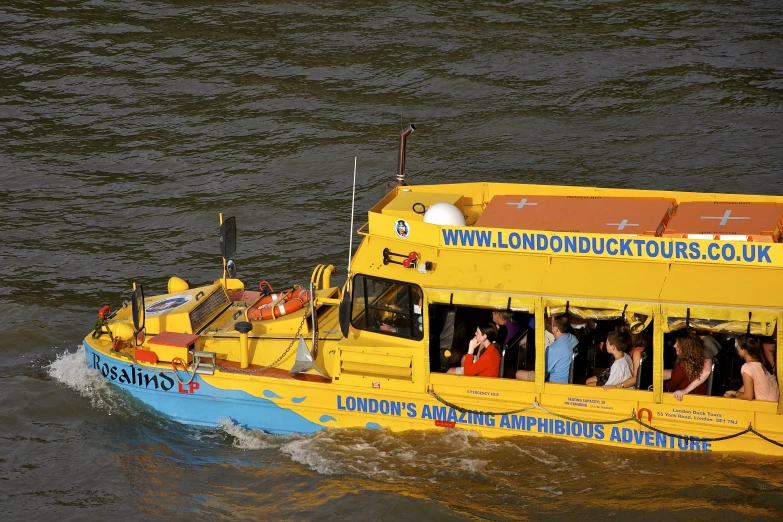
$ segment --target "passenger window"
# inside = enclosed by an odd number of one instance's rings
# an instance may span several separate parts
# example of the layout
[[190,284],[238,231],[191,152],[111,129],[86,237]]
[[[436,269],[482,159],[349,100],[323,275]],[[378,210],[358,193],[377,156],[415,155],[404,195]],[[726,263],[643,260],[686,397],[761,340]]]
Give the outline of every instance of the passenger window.
[[494,324],[497,330],[490,340],[495,344],[499,354],[499,364],[494,371],[484,370],[480,376],[514,379],[518,370],[525,370],[534,366],[535,356],[533,315],[523,311],[513,311],[435,303],[429,306],[429,319],[430,371],[437,373],[453,373],[464,375],[464,357],[478,326]]
[[422,293],[421,288],[415,285],[361,275],[356,275],[354,279],[352,301],[352,324],[355,328],[393,336],[419,340],[423,339]]
[[[691,384],[694,380],[698,381],[688,393],[695,395],[722,396],[728,389],[738,390],[743,384],[740,368],[744,362],[738,355],[735,346],[736,333],[711,330],[701,330],[689,327],[666,333],[664,337],[664,389],[669,392],[691,388]],[[694,365],[694,352],[699,355],[697,364],[702,365],[702,371],[698,378],[689,375],[683,376],[682,366],[677,370],[678,363],[691,363],[685,367]],[[706,325],[706,321],[694,322],[702,326]],[[669,324],[673,324],[670,318]]]
[[[634,329],[621,318],[616,319],[591,319],[581,325],[577,322],[577,335],[580,339],[579,350],[575,362],[574,383],[601,386],[609,385],[615,387],[646,390],[652,385],[653,320],[633,322]],[[647,326],[640,332],[638,325],[643,325],[647,321]],[[613,376],[612,366],[618,364]]]

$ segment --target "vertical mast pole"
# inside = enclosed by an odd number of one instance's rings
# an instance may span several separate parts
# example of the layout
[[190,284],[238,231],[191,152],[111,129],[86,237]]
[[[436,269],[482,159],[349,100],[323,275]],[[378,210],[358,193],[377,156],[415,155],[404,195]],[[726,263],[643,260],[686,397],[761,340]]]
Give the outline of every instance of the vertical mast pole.
[[[227,261],[225,257],[222,257],[223,271],[223,287],[226,288],[227,282],[227,272],[226,267]],[[223,214],[219,212],[219,223],[221,227],[223,224]]]
[[352,203],[351,210],[350,233],[349,243],[348,262],[348,284],[347,288],[350,288],[350,272],[351,268],[352,246],[354,219],[355,197],[356,182],[357,164],[357,157],[355,156],[354,172],[353,179]]

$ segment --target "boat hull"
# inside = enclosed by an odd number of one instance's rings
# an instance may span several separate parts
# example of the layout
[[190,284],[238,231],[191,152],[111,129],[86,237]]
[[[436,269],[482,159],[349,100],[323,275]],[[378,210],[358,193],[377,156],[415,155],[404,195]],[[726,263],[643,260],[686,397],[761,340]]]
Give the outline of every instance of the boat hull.
[[[139,365],[130,363],[122,359],[108,356],[92,348],[88,343],[84,343],[88,367],[98,370],[109,381],[156,410],[182,423],[203,426],[218,426],[224,418],[246,427],[276,434],[311,433],[325,428],[310,421],[293,411],[280,406],[268,398],[257,397],[239,389],[221,389],[207,382],[203,376],[197,374],[190,383],[184,384],[175,378],[173,371],[150,371]],[[280,397],[272,391],[266,391],[270,397]],[[187,380],[188,375],[180,371],[183,380]]]
[[[669,424],[667,411],[687,411],[684,406],[675,407],[641,403],[630,409],[625,419],[600,421],[595,416],[563,414],[548,409],[535,401],[533,405],[511,412],[503,412],[503,406],[495,403],[494,408],[476,408],[488,413],[464,412],[458,407],[427,393],[413,394],[374,389],[370,391],[333,383],[321,383],[218,372],[215,376],[198,375],[188,384],[181,383],[170,369],[159,368],[155,371],[92,347],[85,340],[84,344],[88,366],[98,371],[109,381],[158,411],[182,423],[203,426],[218,426],[227,419],[245,427],[275,434],[311,433],[328,428],[348,428],[389,429],[394,431],[417,430],[467,429],[489,437],[504,437],[520,435],[551,437],[620,447],[694,453],[737,451],[749,451],[772,455],[783,455],[783,449],[751,433],[716,441],[710,439],[740,432],[748,426],[721,427],[677,424],[675,419]],[[593,402],[590,398],[578,399],[571,393],[568,401]],[[642,424],[634,420],[635,409],[639,411]],[[180,371],[180,378],[186,381],[188,376]],[[766,433],[774,439],[778,433]]]

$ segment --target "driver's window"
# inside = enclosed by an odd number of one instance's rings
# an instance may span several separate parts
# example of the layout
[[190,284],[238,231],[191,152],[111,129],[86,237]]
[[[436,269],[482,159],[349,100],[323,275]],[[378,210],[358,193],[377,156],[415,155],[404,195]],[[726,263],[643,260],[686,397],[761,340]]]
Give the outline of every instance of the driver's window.
[[358,275],[354,277],[352,307],[352,323],[355,328],[395,336],[419,340],[423,338],[422,308],[422,292],[418,286],[394,281]]

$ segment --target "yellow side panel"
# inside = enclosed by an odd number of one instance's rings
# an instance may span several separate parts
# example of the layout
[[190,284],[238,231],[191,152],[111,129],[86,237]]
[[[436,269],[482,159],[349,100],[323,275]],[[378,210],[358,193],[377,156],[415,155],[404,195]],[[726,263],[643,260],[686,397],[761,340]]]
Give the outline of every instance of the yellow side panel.
[[780,441],[783,437],[783,423],[781,423],[781,417],[777,413],[777,403],[762,401],[758,402],[765,402],[765,406],[769,404],[769,408],[766,408],[767,411],[760,411],[755,413],[754,427],[756,430],[775,440]]
[[[464,251],[455,253],[441,253],[431,274],[427,274],[426,279],[422,278],[422,284],[432,288],[433,293],[445,288],[437,296],[439,302],[449,302],[449,293],[454,292],[455,298],[464,304],[483,304],[487,306],[506,306],[508,297],[512,297],[512,307],[517,298],[521,307],[532,307],[534,303],[534,296],[539,294],[543,277],[549,265],[548,257],[535,255],[515,256],[489,254],[478,251]],[[456,286],[461,289],[460,293],[448,288]],[[486,299],[479,302],[475,299]]]
[[369,364],[386,366],[400,368],[410,368],[412,359],[410,356],[401,355],[401,356],[363,352],[343,350],[341,352],[341,361],[348,362]]
[[505,379],[470,376],[459,376],[440,373],[433,373],[430,377],[430,382],[433,392],[443,399],[459,406],[466,408],[499,414],[512,412],[519,413],[518,410],[531,406],[538,397],[534,388],[534,383]]
[[401,368],[379,365],[351,362],[343,360],[341,364],[341,374],[353,374],[365,376],[381,376],[389,378],[404,378],[410,381],[412,374],[412,369],[409,367],[405,368]]
[[[783,293],[771,289],[783,289],[783,270],[773,269],[759,269],[743,267],[673,265],[662,289],[660,297],[661,301],[692,303],[720,306],[724,303],[730,303],[734,306],[746,306],[750,308],[783,308]],[[747,322],[747,310],[743,318]]]
[[667,265],[657,263],[629,263],[621,261],[569,258],[552,258],[551,265],[544,278],[541,289],[541,295],[558,296],[577,296],[624,301],[629,295],[636,301],[656,301],[666,278]]
[[429,303],[448,303],[456,305],[464,305],[493,308],[508,308],[510,299],[510,309],[520,311],[527,311],[532,312],[535,308],[535,299],[533,296],[504,293],[499,293],[476,291],[459,291],[452,289],[427,289],[426,296]]
[[556,409],[559,413],[584,420],[617,420],[630,417],[631,413],[638,410],[640,401],[650,401],[653,397],[653,392],[638,390],[633,391],[616,389],[604,390],[600,386],[592,387],[545,382],[540,401],[541,406],[550,409]]
[[[346,349],[339,350],[339,372],[341,380],[354,382],[358,383],[367,378],[382,378],[409,383],[413,382],[413,356],[403,354],[399,355],[384,353],[378,353],[370,350]],[[354,381],[357,377],[360,381]]]

